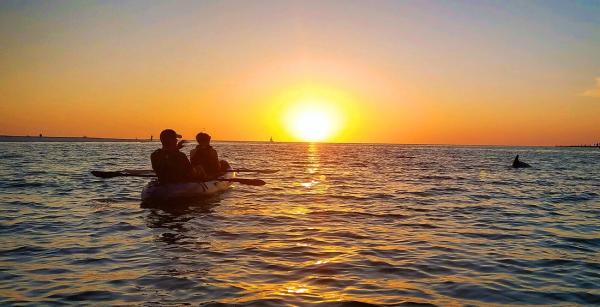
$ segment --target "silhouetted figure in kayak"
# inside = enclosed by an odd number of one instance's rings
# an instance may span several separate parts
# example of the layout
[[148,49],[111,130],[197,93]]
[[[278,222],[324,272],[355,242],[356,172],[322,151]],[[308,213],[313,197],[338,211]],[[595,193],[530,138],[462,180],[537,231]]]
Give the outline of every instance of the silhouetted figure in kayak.
[[513,162],[512,167],[515,168],[525,168],[530,167],[532,166],[527,163],[523,162],[519,160],[519,155],[516,155],[516,156]]
[[182,137],[171,129],[166,129],[161,132],[160,136],[160,140],[162,144],[162,148],[155,150],[151,155],[151,161],[153,170],[157,174],[159,182],[162,184],[188,182],[195,179],[194,171],[186,155],[179,150],[183,147],[184,141],[182,140],[178,142],[177,139]]
[[199,132],[196,137],[198,144],[190,153],[190,160],[193,168],[197,175],[205,179],[213,179],[221,175],[223,171],[230,167],[226,161],[221,161],[219,160],[217,151],[210,145],[211,136],[203,132]]

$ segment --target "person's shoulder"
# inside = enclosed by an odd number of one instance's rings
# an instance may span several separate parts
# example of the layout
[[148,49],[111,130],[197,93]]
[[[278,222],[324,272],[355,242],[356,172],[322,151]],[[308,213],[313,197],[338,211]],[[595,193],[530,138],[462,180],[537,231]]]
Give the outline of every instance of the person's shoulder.
[[160,154],[162,154],[163,151],[162,148],[159,148],[155,150],[151,153],[151,156],[156,156]]
[[182,158],[182,157],[187,159],[187,156],[184,152],[178,151],[176,152],[176,156]]
[[150,159],[153,164],[156,162],[163,160],[164,156],[162,149],[157,149],[151,153],[150,158]]

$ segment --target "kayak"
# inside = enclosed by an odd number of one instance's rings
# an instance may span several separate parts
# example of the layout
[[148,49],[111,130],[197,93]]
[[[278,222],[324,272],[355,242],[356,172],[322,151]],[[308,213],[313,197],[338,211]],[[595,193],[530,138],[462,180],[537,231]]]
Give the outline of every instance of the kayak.
[[[213,195],[228,189],[232,184],[232,182],[215,180],[202,182],[194,182],[171,184],[159,184],[158,180],[153,180],[146,185],[142,191],[141,197],[143,202],[152,201],[162,201],[174,199],[195,198]],[[226,174],[218,178],[228,179],[235,178],[237,174],[234,172],[227,172]]]

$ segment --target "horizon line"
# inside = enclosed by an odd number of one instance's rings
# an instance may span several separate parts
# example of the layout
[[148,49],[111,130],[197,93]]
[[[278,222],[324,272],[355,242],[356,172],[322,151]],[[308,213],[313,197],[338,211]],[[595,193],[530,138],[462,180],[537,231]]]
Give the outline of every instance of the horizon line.
[[[346,144],[383,145],[399,145],[422,146],[482,146],[505,147],[598,147],[597,143],[561,145],[557,144],[553,145],[522,145],[500,144],[485,144],[463,143],[403,143],[381,142],[346,142],[324,141],[277,141],[271,142],[268,140],[226,140],[214,139],[213,142],[241,142],[264,143],[278,143],[301,144]],[[91,136],[62,136],[42,135],[41,137],[38,135],[16,135],[0,134],[0,138],[6,137],[11,138],[41,138],[74,139],[108,140],[105,142],[111,142],[110,140],[129,142],[159,142],[159,139],[141,138],[105,137]],[[193,140],[182,138],[182,140],[189,141],[195,141]],[[14,141],[17,142],[24,142],[22,141]],[[7,142],[1,140],[0,142]]]

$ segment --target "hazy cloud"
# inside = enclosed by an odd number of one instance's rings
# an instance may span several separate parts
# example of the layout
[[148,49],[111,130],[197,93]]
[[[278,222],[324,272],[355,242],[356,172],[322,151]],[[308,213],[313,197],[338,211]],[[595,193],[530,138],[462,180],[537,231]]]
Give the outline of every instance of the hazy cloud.
[[586,92],[581,93],[581,96],[592,97],[600,98],[600,77],[599,77],[597,78],[596,79],[596,85],[594,88],[584,91]]

